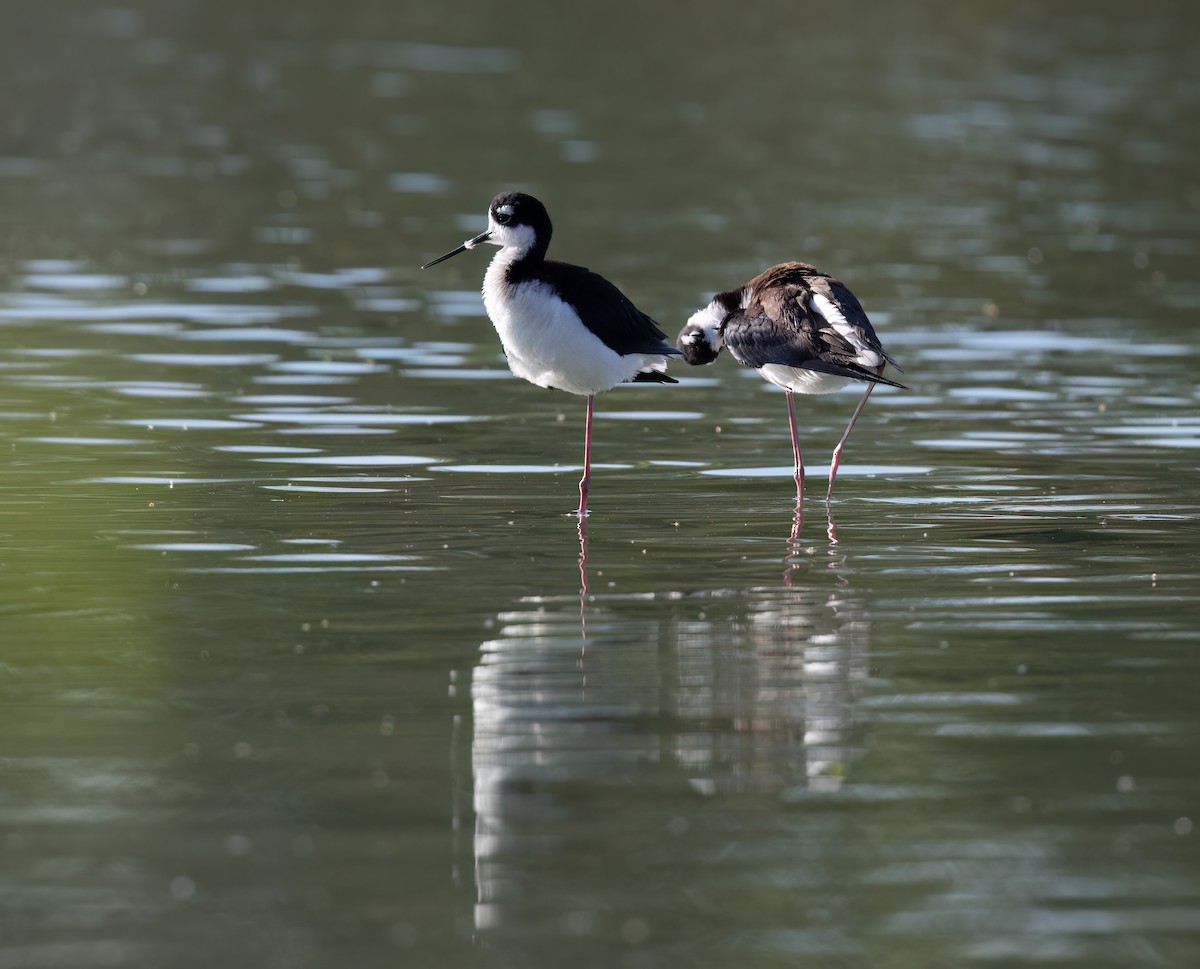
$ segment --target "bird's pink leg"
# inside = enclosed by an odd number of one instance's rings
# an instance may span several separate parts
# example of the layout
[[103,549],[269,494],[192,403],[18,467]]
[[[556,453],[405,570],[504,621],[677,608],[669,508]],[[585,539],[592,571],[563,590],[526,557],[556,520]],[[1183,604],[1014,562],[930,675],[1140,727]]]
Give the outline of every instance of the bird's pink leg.
[[[835,480],[843,449],[852,430],[876,384],[869,383],[864,394],[852,415],[849,423],[838,444],[834,449],[830,465],[827,494],[827,501],[831,498]],[[876,371],[877,375],[881,375],[885,365],[881,364]]]
[[587,502],[590,484],[591,446],[594,395],[588,395],[587,400],[585,434],[584,472],[579,484],[580,501],[577,514],[581,519],[587,515]]
[[802,455],[799,443],[793,392],[789,390],[785,390],[788,404],[790,429],[794,460],[794,476],[796,481],[798,502],[803,500],[804,468]]

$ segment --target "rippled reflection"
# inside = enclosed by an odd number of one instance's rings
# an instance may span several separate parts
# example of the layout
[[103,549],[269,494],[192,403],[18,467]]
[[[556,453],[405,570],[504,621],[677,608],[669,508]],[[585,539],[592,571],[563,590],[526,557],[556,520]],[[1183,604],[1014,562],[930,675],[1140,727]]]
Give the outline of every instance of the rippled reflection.
[[[652,771],[675,789],[672,798],[718,798],[758,791],[797,799],[802,792],[835,793],[848,782],[863,748],[855,717],[869,669],[870,622],[836,551],[836,539],[805,547],[794,534],[780,546],[787,584],[737,589],[718,587],[659,593],[593,593],[587,524],[580,522],[580,595],[527,595],[496,617],[496,635],[484,642],[472,679],[474,850],[477,901],[474,924],[483,931],[522,932],[558,905],[539,884],[572,863],[586,840],[593,798],[604,799]],[[558,913],[584,930],[601,916],[581,902]],[[670,604],[659,619],[636,620],[628,614],[647,602]],[[574,889],[584,899],[589,892],[584,881]]]

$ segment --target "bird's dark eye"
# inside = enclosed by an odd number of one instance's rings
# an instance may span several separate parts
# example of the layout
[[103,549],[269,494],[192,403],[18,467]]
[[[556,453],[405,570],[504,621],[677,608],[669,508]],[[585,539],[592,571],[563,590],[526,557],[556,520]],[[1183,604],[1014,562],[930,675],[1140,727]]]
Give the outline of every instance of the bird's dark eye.
[[493,214],[495,221],[501,225],[508,225],[512,221],[513,215],[511,209],[506,206],[496,210]]

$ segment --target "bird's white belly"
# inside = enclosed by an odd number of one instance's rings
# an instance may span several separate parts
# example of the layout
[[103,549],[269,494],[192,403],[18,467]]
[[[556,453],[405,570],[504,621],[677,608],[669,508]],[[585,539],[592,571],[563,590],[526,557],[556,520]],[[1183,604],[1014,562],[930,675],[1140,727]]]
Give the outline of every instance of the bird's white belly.
[[485,307],[502,343],[510,368],[515,375],[537,385],[586,396],[607,389],[629,379],[656,359],[645,355],[621,355],[612,350],[582,324],[574,310],[542,282],[526,282],[514,287],[504,280],[504,265],[495,273],[497,258],[486,275],[483,292]]
[[774,364],[767,364],[758,369],[763,377],[771,383],[784,389],[807,395],[819,395],[831,393],[843,387],[849,382],[849,378],[817,371]]

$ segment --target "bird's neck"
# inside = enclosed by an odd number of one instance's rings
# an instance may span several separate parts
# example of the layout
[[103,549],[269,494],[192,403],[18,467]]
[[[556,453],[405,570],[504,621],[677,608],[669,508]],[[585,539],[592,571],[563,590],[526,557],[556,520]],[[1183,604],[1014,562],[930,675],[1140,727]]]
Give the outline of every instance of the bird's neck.
[[536,245],[531,247],[504,247],[493,257],[487,272],[487,277],[497,283],[503,280],[511,284],[533,276],[545,261],[546,245]]

